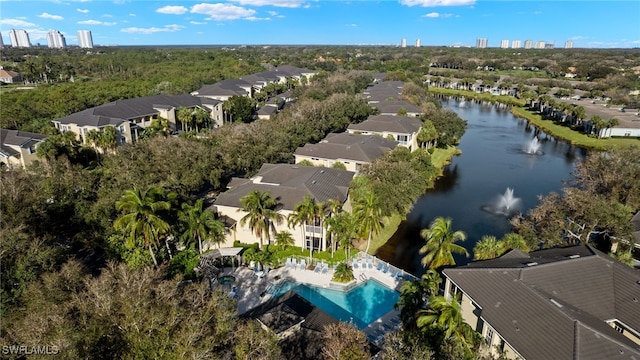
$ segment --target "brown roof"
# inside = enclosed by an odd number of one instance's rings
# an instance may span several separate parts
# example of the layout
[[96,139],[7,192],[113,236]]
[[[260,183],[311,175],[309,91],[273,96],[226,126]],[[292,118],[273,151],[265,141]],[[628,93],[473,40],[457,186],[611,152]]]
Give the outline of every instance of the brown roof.
[[444,270],[445,276],[451,280],[480,307],[480,317],[493,328],[525,359],[635,359],[640,358],[640,345],[636,344],[613,329],[605,322],[615,319],[638,331],[640,327],[640,271],[615,261],[601,252],[585,246],[532,252],[528,257],[516,256],[472,263],[466,266]]
[[274,198],[278,201],[280,209],[293,210],[296,204],[303,200],[305,195],[309,195],[317,202],[326,202],[331,199],[336,199],[343,202],[346,200],[350,183],[355,173],[338,169],[320,167],[302,166],[287,164],[263,164],[259,172],[251,180],[234,178],[231,182],[230,190],[220,194],[214,204],[241,208],[240,198],[255,190],[262,192],[269,191]]
[[355,124],[351,124],[348,126],[348,130],[374,132],[388,132],[409,134],[418,132],[422,125],[422,121],[418,118],[414,117],[390,115],[371,115],[363,122]]
[[345,133],[329,133],[323,140],[316,144],[306,144],[295,151],[294,155],[300,155],[328,159],[343,159],[364,162],[371,162],[399,144],[395,141],[378,136],[373,136]]

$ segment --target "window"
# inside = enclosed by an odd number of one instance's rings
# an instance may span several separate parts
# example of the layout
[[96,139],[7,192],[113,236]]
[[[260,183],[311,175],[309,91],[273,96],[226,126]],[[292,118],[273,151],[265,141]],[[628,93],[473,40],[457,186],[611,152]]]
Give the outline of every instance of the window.
[[619,333],[623,333],[624,331],[624,330],[620,325],[616,324],[614,326],[615,330],[619,332]]
[[36,152],[36,144],[34,143],[35,144],[31,144],[28,149],[28,153],[31,154],[37,153]]
[[406,135],[397,135],[397,141],[402,145],[407,145],[408,141],[408,136]]
[[311,249],[313,245],[313,250],[315,251],[319,251],[320,249],[320,245],[321,239],[320,237],[310,236],[307,235],[305,238],[305,248],[307,249]]
[[486,334],[485,341],[487,345],[491,346],[492,342],[493,332],[492,328],[489,327]]

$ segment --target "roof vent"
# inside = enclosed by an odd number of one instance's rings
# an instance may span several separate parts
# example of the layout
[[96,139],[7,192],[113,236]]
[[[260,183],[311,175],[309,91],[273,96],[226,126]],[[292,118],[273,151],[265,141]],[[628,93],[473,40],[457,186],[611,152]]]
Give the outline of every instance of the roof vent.
[[316,180],[312,180],[312,184],[316,184]]
[[560,308],[561,308],[564,306],[552,298],[549,298],[549,301],[553,304]]
[[[320,170],[320,173],[324,173],[325,172],[324,168],[323,170]],[[315,182],[315,181],[314,180],[314,182]]]
[[580,256],[579,254],[576,254],[568,256],[570,259],[575,259],[580,257]]
[[530,267],[538,265],[538,263],[536,262],[529,262],[524,264],[529,267]]

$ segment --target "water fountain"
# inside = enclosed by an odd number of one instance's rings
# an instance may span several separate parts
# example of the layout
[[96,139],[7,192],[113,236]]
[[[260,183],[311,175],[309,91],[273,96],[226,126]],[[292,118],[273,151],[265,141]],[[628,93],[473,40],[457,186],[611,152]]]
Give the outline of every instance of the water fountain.
[[520,201],[520,199],[513,196],[514,190],[508,187],[503,195],[500,196],[497,206],[497,212],[505,214],[509,214],[516,209]]
[[508,216],[513,214],[519,210],[519,206],[521,202],[520,198],[514,197],[514,190],[508,187],[504,193],[498,196],[493,205],[486,205],[482,206],[482,210],[493,214],[502,215]]
[[537,137],[534,137],[523,149],[525,153],[533,155],[540,154],[541,154],[540,149],[541,145]]
[[465,99],[463,97],[463,100],[459,103],[458,107],[463,108],[467,107],[467,104]]

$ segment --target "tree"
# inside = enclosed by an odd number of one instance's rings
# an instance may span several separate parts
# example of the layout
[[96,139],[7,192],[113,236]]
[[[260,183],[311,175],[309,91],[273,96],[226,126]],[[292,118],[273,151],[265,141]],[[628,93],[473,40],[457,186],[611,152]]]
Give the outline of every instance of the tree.
[[181,236],[181,239],[187,247],[192,247],[194,239],[198,245],[198,251],[201,255],[203,251],[203,240],[210,240],[214,243],[219,243],[224,240],[224,236],[225,228],[224,224],[215,218],[215,214],[211,211],[203,208],[203,200],[199,198],[192,207],[187,203],[182,203],[182,210],[179,214],[179,219],[184,225],[185,229]]
[[328,227],[327,231],[333,242],[338,244],[347,251],[347,257],[350,257],[350,252],[352,236],[355,232],[355,219],[349,212],[339,212],[339,213],[327,219],[326,222]]
[[275,244],[282,247],[283,250],[286,250],[287,246],[290,246],[295,244],[294,239],[291,233],[287,231],[281,231],[276,234],[275,239]]
[[606,122],[599,116],[597,115],[593,115],[590,120],[590,121],[592,125],[592,133],[596,133],[598,138],[602,137],[601,136],[601,130],[606,126]]
[[449,218],[438,217],[433,220],[428,229],[421,230],[421,236],[426,240],[426,244],[420,249],[420,253],[425,255],[421,261],[424,266],[428,265],[430,269],[438,269],[444,266],[451,265],[455,265],[455,261],[453,257],[452,253],[462,254],[469,256],[467,250],[463,247],[454,243],[466,240],[466,234],[461,231],[452,232],[451,227],[452,220]]
[[358,199],[354,199],[356,202],[353,208],[353,215],[356,219],[358,233],[362,235],[367,234],[367,245],[364,253],[368,253],[370,247],[372,236],[379,233],[384,226],[381,220],[382,218],[382,209],[379,205],[378,200],[372,190],[364,193],[362,197]]
[[478,335],[469,325],[464,322],[459,298],[460,294],[455,297],[447,300],[444,296],[436,296],[431,298],[428,309],[419,311],[417,317],[417,327],[425,329],[434,329],[442,332],[444,336],[443,341],[453,340],[456,344],[460,345],[469,353],[477,341]]
[[322,355],[324,359],[333,360],[356,360],[369,358],[368,346],[368,342],[364,333],[351,324],[340,322],[325,325],[322,335],[323,339]]
[[417,140],[423,148],[428,148],[438,144],[436,143],[438,136],[438,134],[436,129],[432,122],[426,119],[423,123],[421,128],[417,136]]
[[240,222],[242,226],[248,225],[249,227],[259,239],[259,248],[263,249],[263,238],[269,238],[270,234],[275,232],[275,227],[274,222],[279,223],[282,221],[282,215],[276,211],[277,201],[272,197],[270,191],[262,192],[255,190],[243,197],[240,201],[242,208],[237,211],[247,212],[247,214],[241,218]]
[[498,241],[495,236],[488,236],[484,235],[481,240],[476,243],[473,250],[474,256],[474,260],[483,260],[496,258],[502,254],[502,246]]
[[332,279],[332,281],[340,282],[345,283],[355,279],[354,278],[354,277],[352,268],[347,265],[346,263],[342,262],[337,265],[334,273]]
[[126,191],[119,201],[116,202],[116,210],[122,213],[113,223],[115,229],[128,235],[126,246],[132,248],[141,245],[148,249],[155,265],[158,265],[153,249],[159,246],[159,237],[167,233],[170,228],[168,223],[160,217],[159,213],[170,209],[170,203],[163,199],[164,191],[160,188],[152,187],[145,191],[142,191],[138,188],[131,189]]
[[[290,214],[288,221],[290,226],[301,226],[302,236],[304,240],[308,231],[309,233],[307,226],[320,226],[319,220],[321,222],[324,215],[324,205],[320,203],[316,203],[314,199],[308,194],[306,194],[303,200],[299,202],[294,206],[293,213]],[[309,247],[311,257],[313,253],[314,241],[312,238],[310,248]],[[315,235],[315,230],[311,232]]]
[[255,108],[256,104],[252,98],[245,96],[241,96],[233,95],[228,100],[223,103],[223,110],[228,118],[229,118],[229,122],[243,122],[247,123],[252,121]]

